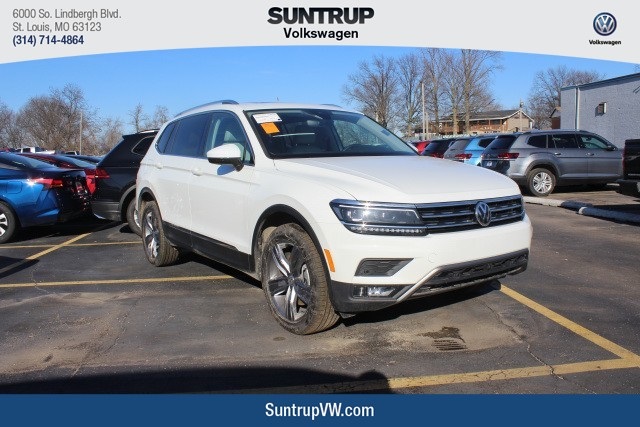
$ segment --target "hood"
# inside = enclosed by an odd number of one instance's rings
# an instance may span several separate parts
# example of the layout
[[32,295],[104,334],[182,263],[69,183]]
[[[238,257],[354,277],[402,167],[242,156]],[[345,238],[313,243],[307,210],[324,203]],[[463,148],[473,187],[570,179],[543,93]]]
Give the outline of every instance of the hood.
[[275,168],[284,173],[290,173],[293,179],[304,179],[335,187],[352,195],[355,200],[365,201],[408,203],[426,203],[482,199],[520,194],[519,188],[512,180],[501,174],[479,167],[453,161],[421,156],[365,156],[361,157],[335,157],[274,160]]

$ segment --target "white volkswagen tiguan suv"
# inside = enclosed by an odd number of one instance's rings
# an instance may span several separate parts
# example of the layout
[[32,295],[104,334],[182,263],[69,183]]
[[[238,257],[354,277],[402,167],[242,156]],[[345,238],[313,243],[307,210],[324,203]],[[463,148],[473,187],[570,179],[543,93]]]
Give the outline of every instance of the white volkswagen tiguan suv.
[[518,186],[507,177],[478,167],[418,155],[412,147],[363,114],[333,106],[272,103],[239,104],[233,101],[219,101],[183,112],[163,126],[143,160],[137,178],[137,196],[146,258],[157,267],[176,262],[180,251],[192,251],[242,271],[260,280],[273,315],[286,330],[298,334],[309,334],[331,328],[343,316],[385,308],[411,298],[422,297],[522,272],[526,269],[532,233]]

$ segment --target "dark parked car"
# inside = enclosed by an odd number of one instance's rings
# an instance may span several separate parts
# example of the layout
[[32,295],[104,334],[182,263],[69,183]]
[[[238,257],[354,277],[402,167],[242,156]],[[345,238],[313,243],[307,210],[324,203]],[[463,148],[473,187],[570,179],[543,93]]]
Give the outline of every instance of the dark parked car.
[[640,139],[627,139],[625,143],[623,159],[623,178],[617,181],[619,185],[618,193],[634,197],[640,197]]
[[452,143],[457,139],[455,138],[444,138],[440,139],[432,140],[423,151],[421,155],[433,157],[442,158],[444,154]]
[[455,155],[462,152],[466,146],[470,143],[472,137],[459,137],[454,140],[450,145],[446,151],[442,154],[442,158],[449,160],[458,160]]
[[104,156],[100,156],[84,155],[79,154],[75,155],[65,155],[68,157],[75,158],[91,163],[96,164],[100,162]]
[[455,141],[449,149],[445,152],[444,157],[445,159],[454,160],[473,165],[479,165],[481,160],[481,156],[485,148],[496,138],[497,134],[483,134],[471,138],[467,140],[462,139]]
[[64,155],[56,154],[26,153],[21,153],[22,156],[27,156],[61,168],[72,169],[81,169],[85,171],[87,188],[91,194],[95,191],[95,173],[96,165],[91,163]]
[[0,244],[8,241],[22,228],[40,225],[51,225],[57,222],[62,222],[86,214],[89,210],[89,193],[86,187],[86,180],[84,171],[58,168],[47,163],[28,157],[11,153],[0,153]]
[[[500,171],[508,176],[534,196],[548,196],[557,185],[594,184],[604,184],[614,182],[622,177],[622,154],[620,150],[601,136],[590,132],[578,130],[549,130],[547,131],[530,131],[521,133],[503,154],[508,162],[500,165]],[[486,158],[484,164],[488,166],[492,159]]]
[[515,160],[519,155],[519,153],[513,153],[509,152],[509,149],[520,133],[515,133],[511,134],[505,134],[497,136],[484,150],[481,156],[480,166],[505,174],[510,165],[510,161]]
[[140,163],[156,135],[158,130],[149,130],[128,135],[124,135],[121,141],[111,150],[104,157],[97,165],[96,172],[96,187],[91,204],[94,215],[103,219],[126,222],[131,230],[139,235],[140,230],[135,203],[135,190],[136,178]]

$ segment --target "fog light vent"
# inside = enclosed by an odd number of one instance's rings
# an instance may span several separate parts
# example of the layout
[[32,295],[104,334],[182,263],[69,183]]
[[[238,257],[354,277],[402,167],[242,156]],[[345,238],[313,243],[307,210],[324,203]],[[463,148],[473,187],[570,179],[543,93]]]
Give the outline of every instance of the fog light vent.
[[398,292],[399,288],[391,286],[367,285],[358,285],[353,287],[353,296],[357,298],[374,298],[378,297],[380,298],[391,297]]
[[360,262],[357,268],[355,275],[358,276],[369,276],[371,277],[392,276],[409,263],[413,259],[365,259]]

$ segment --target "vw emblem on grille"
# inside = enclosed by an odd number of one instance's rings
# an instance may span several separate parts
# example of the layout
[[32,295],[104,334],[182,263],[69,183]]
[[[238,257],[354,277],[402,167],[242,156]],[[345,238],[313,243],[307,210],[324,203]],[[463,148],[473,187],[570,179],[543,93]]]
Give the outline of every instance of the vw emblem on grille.
[[594,30],[599,34],[603,36],[608,36],[612,34],[616,30],[617,26],[617,22],[615,18],[612,14],[606,12],[602,12],[597,15],[594,20],[593,23]]
[[481,226],[485,227],[489,225],[491,221],[492,214],[490,208],[487,203],[481,201],[476,204],[475,209],[475,215],[476,219]]

